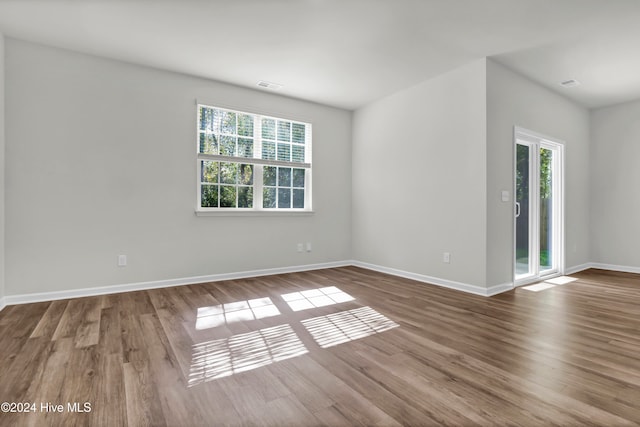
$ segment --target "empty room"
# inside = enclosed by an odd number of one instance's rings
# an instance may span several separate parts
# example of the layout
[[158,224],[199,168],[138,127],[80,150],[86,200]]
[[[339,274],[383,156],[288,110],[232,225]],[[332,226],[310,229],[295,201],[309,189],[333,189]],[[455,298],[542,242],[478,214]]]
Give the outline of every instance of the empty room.
[[0,426],[469,426],[640,425],[640,55],[640,3],[636,0],[64,0],[1,0],[0,9]]

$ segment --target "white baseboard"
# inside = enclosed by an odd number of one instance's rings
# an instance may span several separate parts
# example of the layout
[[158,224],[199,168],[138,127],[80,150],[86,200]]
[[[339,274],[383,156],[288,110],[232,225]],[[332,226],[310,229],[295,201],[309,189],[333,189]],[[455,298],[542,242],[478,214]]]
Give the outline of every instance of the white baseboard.
[[388,274],[418,281],[443,287],[482,296],[490,296],[513,289],[513,283],[508,283],[494,286],[487,288],[481,286],[448,280],[392,268],[377,265],[358,261],[353,261],[353,265],[359,267]]
[[565,274],[568,275],[572,274],[592,268],[618,272],[622,272],[640,274],[640,267],[618,265],[602,263],[592,262],[587,263],[565,269]]
[[509,282],[501,284],[490,286],[486,291],[486,296],[491,296],[495,295],[512,290],[516,287],[515,286],[513,282]]
[[627,266],[607,264],[603,263],[590,263],[590,268],[600,269],[621,272],[633,273],[640,274],[640,267]]
[[107,286],[60,291],[5,296],[0,302],[0,311],[6,305],[12,305],[92,296],[118,293],[177,286],[254,277],[315,270],[348,266],[352,265],[352,261],[337,261],[324,263],[248,271],[182,278]]
[[[92,296],[185,285],[272,275],[348,266],[355,266],[392,275],[482,296],[491,296],[514,289],[513,283],[506,283],[485,288],[481,286],[458,282],[387,267],[377,265],[355,260],[340,261],[287,267],[255,270],[240,272],[219,274],[153,281],[89,288],[50,292],[15,295],[10,295],[0,299],[0,311],[8,305],[12,305]],[[591,268],[640,274],[640,267],[636,267],[597,263],[587,263],[565,269],[565,275],[573,274]]]
[[567,275],[574,274],[578,272],[586,270],[590,268],[592,268],[592,263],[585,263],[583,264],[566,268],[564,274]]
[[452,289],[483,296],[490,296],[513,289],[513,283],[507,283],[486,288],[478,286],[434,277],[357,261],[346,260],[342,261],[287,267],[256,270],[241,272],[209,275],[154,281],[143,282],[60,291],[15,295],[6,296],[0,300],[0,310],[8,305],[22,304],[118,293],[177,286],[271,275],[315,270],[348,266],[355,266]]

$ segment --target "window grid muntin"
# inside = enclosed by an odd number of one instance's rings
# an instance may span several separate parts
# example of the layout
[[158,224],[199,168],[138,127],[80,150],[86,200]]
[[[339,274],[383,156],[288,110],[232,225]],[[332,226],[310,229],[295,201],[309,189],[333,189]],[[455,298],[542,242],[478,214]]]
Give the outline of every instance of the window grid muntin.
[[[200,182],[200,208],[220,208],[224,209],[235,208],[253,208],[254,204],[254,185],[255,165],[246,164],[231,162],[224,162],[203,160],[199,160]],[[215,187],[217,206],[202,206],[204,201],[202,197],[203,193],[211,191],[211,187]],[[229,206],[222,206],[222,195],[226,188],[234,188],[235,194],[234,199],[234,203]],[[232,169],[238,169],[234,172],[233,180],[222,178],[223,168],[223,163]],[[205,164],[212,164],[216,174],[206,175],[211,177],[211,181],[204,181],[205,175]],[[241,204],[241,196],[246,202]]]
[[[280,207],[282,203],[289,205],[291,209],[304,209],[305,203],[305,192],[306,170],[302,168],[279,167],[271,166],[266,166],[263,169],[263,180],[268,168],[275,169],[275,184],[273,184],[269,181],[263,185],[263,194],[267,192],[273,193],[275,198],[274,203],[275,207],[281,209],[287,209],[284,207]],[[281,170],[286,170],[290,170],[290,176],[288,184],[281,182]],[[294,182],[295,171],[303,171],[303,180],[301,184]],[[296,194],[300,194],[302,190],[302,207],[295,207],[294,203]],[[286,190],[290,191],[286,200],[281,200],[286,193]],[[265,205],[267,201],[263,200],[263,208],[268,208]]]
[[[269,156],[270,159],[287,161],[304,163],[306,155],[306,124],[289,120],[272,118],[262,118],[261,125],[264,125],[264,121],[269,122],[273,121],[275,125],[275,132],[271,137],[261,133],[263,144],[270,148],[266,153],[271,152],[273,146],[273,156]],[[294,135],[294,129],[301,126],[304,133],[301,141],[296,141]],[[286,128],[281,125],[288,125]],[[286,129],[286,132],[281,131]]]
[[[198,210],[219,210],[223,209],[261,211],[306,211],[311,210],[311,124],[302,122],[263,115],[244,112],[198,104],[198,193]],[[236,207],[210,207],[202,206],[202,186],[218,185],[218,206],[220,206],[220,187],[231,184],[203,182],[201,178],[203,160],[212,161],[210,158],[216,158],[213,161],[225,162],[222,155],[209,155],[201,150],[201,140],[210,135],[217,135],[219,147],[221,135],[235,138],[233,155],[240,156],[240,138],[252,141],[253,151],[253,158],[247,156],[247,162],[253,164],[253,185],[236,185]],[[277,144],[287,144],[289,148],[288,161],[274,161],[276,168],[286,168],[303,170],[304,185],[293,186],[293,178],[290,186],[264,186],[262,182],[263,176],[263,169],[270,161],[261,164],[264,141],[275,143],[277,160]],[[216,132],[215,121],[209,129],[202,121],[201,116],[203,111],[211,111],[212,115],[216,110],[224,115],[231,113],[235,114],[235,121],[234,126],[219,126],[220,131]],[[238,208],[239,193],[237,189],[243,187],[252,187],[252,207],[246,208]],[[275,208],[264,208],[263,195],[266,188],[274,188],[276,192]],[[253,135],[249,136],[245,133],[239,132],[239,117],[251,117],[253,124]],[[262,125],[264,119],[271,120],[275,123],[275,138],[262,138]],[[278,199],[281,195],[280,190],[289,190],[289,207],[281,207]],[[281,128],[288,128],[288,133],[280,132],[280,139],[277,131]],[[297,161],[293,162],[294,146],[298,153]],[[296,194],[303,201],[296,204],[294,198]],[[281,123],[289,126],[280,127]]]

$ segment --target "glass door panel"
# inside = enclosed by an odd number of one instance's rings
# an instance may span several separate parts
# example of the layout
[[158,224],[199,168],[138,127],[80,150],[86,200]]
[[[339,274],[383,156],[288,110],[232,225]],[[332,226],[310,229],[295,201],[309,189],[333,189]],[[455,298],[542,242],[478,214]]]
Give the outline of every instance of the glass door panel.
[[529,211],[531,195],[530,177],[531,161],[531,146],[518,143],[516,155],[516,244],[515,253],[516,251],[516,278],[519,279],[533,274],[531,258],[530,223],[530,218]]
[[539,227],[539,249],[540,247],[539,261],[540,271],[552,270],[554,267],[553,262],[554,258],[553,249],[553,176],[554,155],[553,150],[545,148],[540,148],[540,195],[539,206],[540,210]]

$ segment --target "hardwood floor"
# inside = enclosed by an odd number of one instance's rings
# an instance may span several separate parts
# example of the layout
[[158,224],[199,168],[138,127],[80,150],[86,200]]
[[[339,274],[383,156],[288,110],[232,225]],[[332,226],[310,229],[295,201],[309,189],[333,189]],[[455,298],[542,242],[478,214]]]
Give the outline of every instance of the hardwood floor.
[[334,269],[7,307],[0,314],[0,402],[35,403],[35,411],[24,413],[0,413],[0,425],[95,425],[99,426],[186,425],[563,425],[640,425],[640,276],[591,270],[575,274],[576,281],[537,292],[520,288],[488,299],[352,267]]

